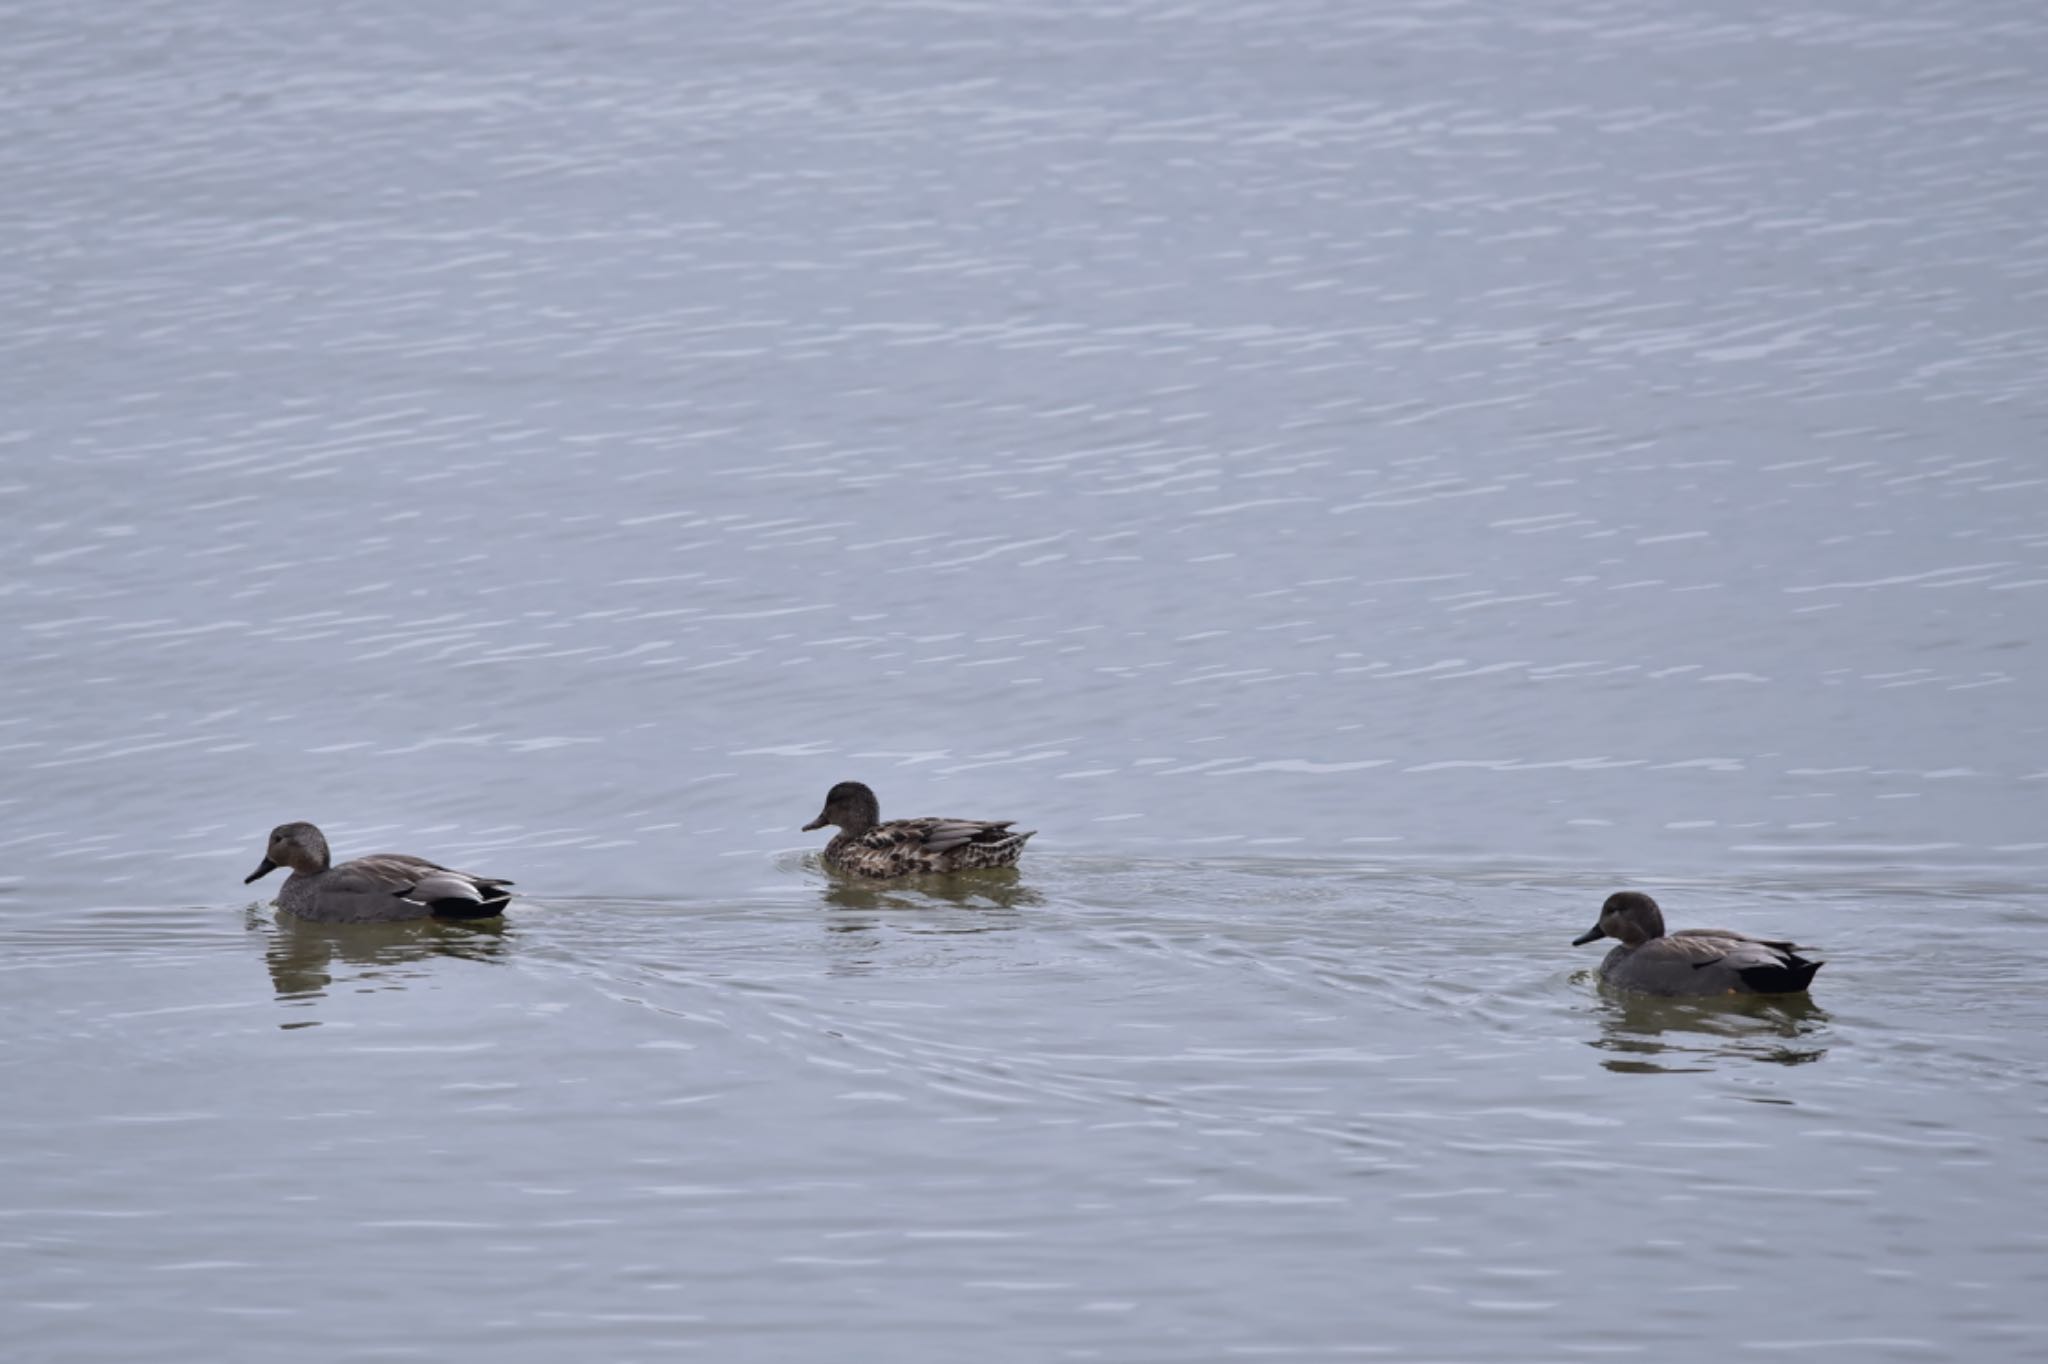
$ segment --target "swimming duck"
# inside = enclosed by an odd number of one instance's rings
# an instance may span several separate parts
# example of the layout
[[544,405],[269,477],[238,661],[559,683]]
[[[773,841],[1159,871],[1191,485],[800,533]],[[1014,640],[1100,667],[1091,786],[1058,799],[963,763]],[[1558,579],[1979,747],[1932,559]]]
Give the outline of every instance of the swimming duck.
[[1822,963],[1797,956],[1791,941],[1760,940],[1726,929],[1690,929],[1667,935],[1659,906],[1651,896],[1627,890],[1607,897],[1595,926],[1572,941],[1575,947],[1609,936],[1620,942],[1600,964],[1601,980],[1619,987],[1664,997],[1736,994],[1787,994],[1804,992]]
[[822,812],[803,829],[808,832],[830,825],[841,830],[828,843],[822,855],[827,865],[842,872],[875,878],[1010,866],[1017,862],[1026,841],[1037,831],[1009,832],[1012,821],[986,821],[925,817],[880,822],[879,801],[872,790],[860,782],[840,782],[828,791]]
[[509,881],[458,872],[414,856],[378,853],[333,866],[324,834],[310,822],[292,822],[275,827],[269,836],[266,855],[244,883],[251,884],[283,865],[292,871],[275,898],[279,908],[303,920],[330,923],[391,922],[427,918],[475,919],[498,916],[510,898]]

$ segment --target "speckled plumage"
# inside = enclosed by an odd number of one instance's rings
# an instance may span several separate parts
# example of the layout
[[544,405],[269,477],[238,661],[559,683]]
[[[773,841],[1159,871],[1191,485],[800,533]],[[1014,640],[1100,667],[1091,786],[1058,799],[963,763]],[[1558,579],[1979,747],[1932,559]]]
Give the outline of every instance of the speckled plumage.
[[457,871],[405,854],[374,854],[334,866],[322,831],[308,822],[279,825],[270,835],[265,858],[244,883],[252,883],[283,865],[293,870],[275,897],[278,908],[299,918],[320,923],[385,923],[434,917],[467,919],[497,916],[510,898],[510,881]]
[[1036,831],[1011,832],[1012,821],[988,821],[935,817],[880,821],[878,801],[871,789],[858,782],[842,782],[831,789],[819,817],[804,827],[808,831],[835,824],[840,830],[824,848],[823,861],[837,871],[866,878],[887,878],[1012,866],[1018,861],[1025,843]]
[[1603,982],[1640,993],[1667,996],[1803,993],[1823,963],[1798,956],[1791,940],[1761,940],[1731,930],[1692,929],[1666,934],[1660,908],[1650,896],[1637,892],[1617,892],[1604,903],[1596,926],[1573,941],[1575,946],[1609,936],[1620,941],[1598,968]]

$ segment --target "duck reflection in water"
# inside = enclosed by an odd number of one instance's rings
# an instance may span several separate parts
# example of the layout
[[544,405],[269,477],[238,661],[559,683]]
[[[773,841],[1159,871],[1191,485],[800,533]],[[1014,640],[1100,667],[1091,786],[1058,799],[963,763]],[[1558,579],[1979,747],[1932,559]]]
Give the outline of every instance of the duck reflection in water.
[[1731,1060],[1801,1066],[1822,1059],[1828,1049],[1822,1042],[1831,1016],[1805,995],[1732,997],[1711,1002],[1614,993],[1601,998],[1597,1014],[1601,1035],[1589,1045],[1610,1054],[1602,1062],[1608,1070],[1627,1073],[1663,1073],[1711,1071]]
[[[458,924],[426,920],[386,924],[328,925],[252,911],[249,927],[267,935],[266,962],[279,1002],[308,1006],[338,987],[363,992],[401,989],[432,974],[437,957],[481,961],[503,960],[517,936],[501,919]],[[310,1026],[311,1020],[286,1026]]]
[[913,939],[936,949],[935,939],[1015,931],[1023,921],[1015,911],[1044,903],[1041,893],[1019,883],[1014,868],[957,876],[919,877],[880,883],[858,883],[835,878],[821,888],[821,900],[831,912],[820,920],[829,936],[833,974],[866,974],[881,968],[887,960],[900,960],[900,950]]

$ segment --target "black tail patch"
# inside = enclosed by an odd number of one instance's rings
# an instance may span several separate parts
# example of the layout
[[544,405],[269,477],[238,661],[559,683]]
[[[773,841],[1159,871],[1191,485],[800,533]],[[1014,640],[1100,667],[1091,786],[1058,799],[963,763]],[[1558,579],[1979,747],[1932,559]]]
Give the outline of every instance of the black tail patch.
[[479,902],[460,898],[450,898],[426,902],[431,914],[436,917],[452,919],[476,919],[500,916],[511,897],[507,896]]
[[1785,994],[1805,991],[1823,962],[1810,961],[1787,951],[1781,964],[1743,968],[1737,973],[1749,989],[1759,994]]

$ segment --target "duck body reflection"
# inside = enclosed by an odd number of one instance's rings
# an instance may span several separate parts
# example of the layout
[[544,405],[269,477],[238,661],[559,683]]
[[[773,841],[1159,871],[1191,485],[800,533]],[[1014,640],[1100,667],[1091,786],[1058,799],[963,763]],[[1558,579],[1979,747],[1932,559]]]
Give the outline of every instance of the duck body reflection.
[[313,1003],[343,984],[362,992],[403,989],[430,974],[437,959],[503,961],[516,939],[501,920],[488,920],[457,924],[431,920],[379,924],[331,925],[282,916],[274,919],[251,913],[251,927],[269,934],[264,957],[279,1002]]
[[1601,1035],[1590,1044],[1608,1054],[1603,1066],[1615,1072],[1666,1073],[1715,1070],[1722,1061],[1741,1060],[1791,1066],[1817,1062],[1826,1055],[1825,1034],[1832,1017],[1805,995],[1733,997],[1713,1000],[1667,998],[1613,990],[1604,992],[1597,1014]]

